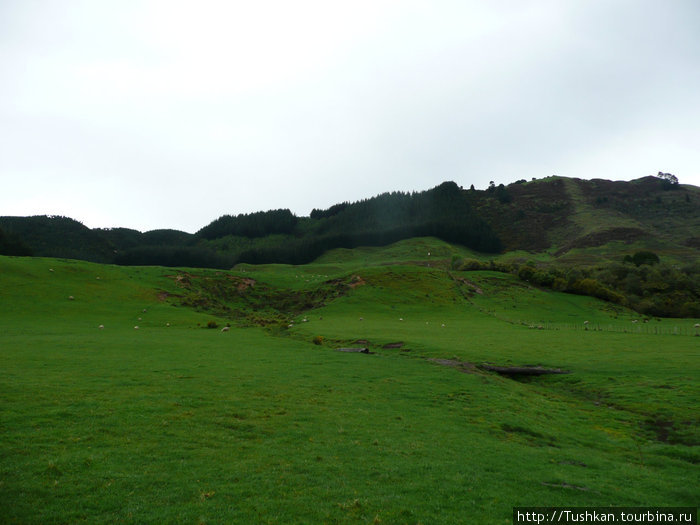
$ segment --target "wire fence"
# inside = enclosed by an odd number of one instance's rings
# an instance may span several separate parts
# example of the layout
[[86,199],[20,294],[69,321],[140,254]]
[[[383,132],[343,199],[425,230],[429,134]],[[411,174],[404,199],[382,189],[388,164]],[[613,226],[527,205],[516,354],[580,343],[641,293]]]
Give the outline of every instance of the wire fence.
[[521,324],[529,327],[533,329],[550,330],[560,330],[581,331],[604,332],[657,335],[692,336],[700,336],[700,328],[691,323],[685,324],[663,324],[655,321],[623,324],[615,323],[597,323],[593,322],[585,324],[581,323],[539,322],[533,322],[521,321],[516,324]]

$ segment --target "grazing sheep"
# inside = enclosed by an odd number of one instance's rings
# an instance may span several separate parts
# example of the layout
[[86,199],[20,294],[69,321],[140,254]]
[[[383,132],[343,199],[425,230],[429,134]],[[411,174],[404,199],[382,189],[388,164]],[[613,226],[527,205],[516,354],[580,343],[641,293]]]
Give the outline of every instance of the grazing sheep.
[[143,312],[143,313],[147,313],[145,312],[147,311],[144,307]]
[[54,272],[54,269],[50,268],[49,270],[50,272]]
[[140,321],[143,319],[140,317],[137,319]]
[[100,329],[104,329],[104,325],[101,324],[97,327]]
[[73,297],[72,295],[67,298],[70,300],[74,300],[74,295]]
[[443,327],[447,326],[443,323],[442,325],[441,323],[441,327],[445,328]]
[[403,321],[404,319],[403,318],[399,318],[399,321]]
[[221,332],[228,332],[230,329],[230,327],[228,326],[224,326],[221,330]]
[[137,329],[135,330],[139,329],[139,327],[137,324],[135,327],[134,325],[134,329]]
[[364,318],[362,317],[359,318],[360,321],[364,321]]
[[168,323],[167,321],[166,326],[169,327],[170,325],[169,321]]

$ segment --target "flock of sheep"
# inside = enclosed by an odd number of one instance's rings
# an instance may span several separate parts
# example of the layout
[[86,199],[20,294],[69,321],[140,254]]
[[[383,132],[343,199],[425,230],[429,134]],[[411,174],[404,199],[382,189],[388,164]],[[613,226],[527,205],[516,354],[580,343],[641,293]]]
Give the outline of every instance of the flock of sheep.
[[[694,324],[695,336],[700,336],[700,323]],[[230,326],[224,326],[221,330],[222,334],[230,331]],[[586,331],[590,323],[587,319],[583,324]],[[294,328],[294,322],[293,320],[288,323],[288,328]],[[308,317],[305,317],[300,321],[304,323],[308,322]],[[71,295],[67,299],[72,301],[75,300],[75,296]],[[102,330],[106,327],[102,324],[99,324],[98,329]],[[545,327],[539,326],[533,326],[531,328],[543,329]],[[134,327],[135,331],[140,329],[139,325],[135,325]],[[637,319],[631,321],[634,325],[639,322]],[[54,272],[54,268],[49,268],[49,272]],[[359,317],[359,321],[364,321],[364,317]],[[404,321],[403,317],[399,317],[398,321]],[[441,323],[442,328],[446,327],[445,323]],[[143,308],[143,313],[147,312],[147,308]],[[171,323],[167,322],[165,326],[169,327]],[[138,321],[142,321],[142,317],[138,317]],[[320,278],[324,276],[318,275],[320,276],[311,276]],[[100,280],[99,275],[95,279]],[[324,318],[319,317],[319,321]],[[645,318],[644,322],[649,322]],[[430,323],[426,321],[426,325]],[[299,278],[298,274],[296,277]]]

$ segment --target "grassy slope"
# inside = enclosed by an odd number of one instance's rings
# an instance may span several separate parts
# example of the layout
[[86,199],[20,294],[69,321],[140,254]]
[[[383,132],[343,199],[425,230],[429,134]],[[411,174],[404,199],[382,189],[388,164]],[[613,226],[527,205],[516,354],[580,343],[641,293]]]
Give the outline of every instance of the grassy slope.
[[659,180],[653,177],[646,177],[629,182],[576,179],[556,176],[520,184],[511,184],[507,189],[512,198],[509,202],[499,202],[494,193],[486,192],[470,193],[474,206],[501,237],[510,258],[516,257],[515,250],[527,251],[525,258],[557,261],[569,264],[596,264],[606,261],[619,261],[624,255],[643,250],[652,250],[667,259],[683,264],[698,260],[697,232],[700,227],[700,189],[692,186],[682,185],[673,190],[664,191]]
[[[267,523],[418,523],[509,522],[513,505],[696,505],[698,480],[698,343],[691,334],[693,320],[664,320],[652,326],[631,323],[633,316],[592,299],[538,291],[491,272],[448,273],[434,260],[456,251],[444,243],[419,238],[389,248],[330,252],[315,265],[242,267],[232,274],[257,280],[248,291],[288,289],[300,296],[337,277],[361,284],[313,311],[288,313],[297,320],[290,329],[233,328],[228,334],[202,328],[214,315],[179,306],[184,291],[171,276],[185,272],[159,268],[124,268],[50,259],[0,258],[0,517],[0,521],[24,523],[102,522]],[[570,369],[572,374],[519,382],[474,370],[468,373],[434,363],[427,358],[506,364],[540,364]],[[333,348],[367,338],[374,355],[338,353]],[[212,279],[227,273],[190,269],[195,279]],[[251,305],[233,294],[226,299],[232,308],[249,309]],[[381,349],[382,343],[402,340],[409,351]],[[314,335],[325,336],[324,346],[309,343]],[[422,266],[398,264],[405,260],[421,261]]]
[[[569,216],[570,226],[551,231],[552,239],[561,252],[560,261],[571,264],[594,264],[604,260],[620,261],[621,254],[630,254],[638,251],[649,250],[663,255],[667,258],[681,262],[694,261],[698,255],[698,251],[683,244],[697,225],[697,212],[689,215],[686,209],[680,211],[678,207],[687,207],[683,197],[685,193],[678,191],[657,191],[651,195],[657,195],[660,202],[652,204],[646,202],[652,199],[642,191],[635,192],[635,187],[644,184],[644,180],[628,183],[629,201],[637,204],[624,213],[610,206],[596,205],[592,200],[594,196],[603,197],[612,192],[607,186],[614,187],[615,183],[607,181],[583,181],[579,179],[561,178],[567,193],[573,204],[573,211]],[[624,239],[625,234],[610,233],[611,238],[605,241],[606,233],[622,230],[631,232],[632,238]],[[688,186],[687,191],[693,193],[694,188]],[[584,240],[594,238],[596,233],[599,240]],[[694,194],[693,199],[697,200],[699,196]],[[598,183],[604,188],[596,188]]]

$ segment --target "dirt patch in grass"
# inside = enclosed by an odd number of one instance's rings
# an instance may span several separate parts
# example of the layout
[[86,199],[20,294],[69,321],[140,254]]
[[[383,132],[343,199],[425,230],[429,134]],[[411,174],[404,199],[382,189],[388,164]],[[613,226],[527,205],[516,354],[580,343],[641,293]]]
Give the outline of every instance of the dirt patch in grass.
[[220,272],[213,274],[196,274],[185,272],[180,272],[173,275],[168,275],[183,292],[180,301],[182,305],[231,319],[236,318],[242,323],[263,326],[287,326],[289,318],[309,310],[323,306],[348,292],[352,288],[364,284],[364,280],[357,275],[347,278],[330,280],[310,289],[297,290],[275,287],[248,277],[243,277]]
[[361,276],[357,275],[356,275],[351,278],[351,280],[348,284],[349,287],[353,289],[366,284],[366,282]]
[[243,278],[238,281],[237,286],[237,291],[242,292],[249,288],[254,286],[257,282],[253,279],[247,278]]
[[349,353],[355,353],[372,354],[375,352],[371,352],[368,347],[349,347],[347,348],[339,348],[335,351]]
[[590,490],[588,487],[578,486],[566,483],[565,482],[559,483],[541,482],[541,485],[547,486],[549,487],[569,489],[573,489],[581,491],[586,491]]
[[471,288],[474,292],[480,295],[483,295],[483,290],[473,282],[465,278],[457,276],[452,277],[457,281],[462,284],[464,284]]
[[507,423],[501,424],[501,429],[507,434],[518,436],[525,441],[528,445],[537,446],[550,446],[554,447],[556,446],[554,438],[532,430],[520,425],[512,425]]
[[503,376],[515,378],[526,376],[536,376],[556,374],[567,374],[571,372],[564,370],[557,368],[547,368],[540,366],[532,366],[528,365],[520,366],[502,366],[487,364],[485,363],[478,366],[480,369],[491,372],[495,372]]
[[465,373],[472,373],[476,370],[476,366],[472,363],[449,359],[429,358],[428,361],[444,366],[446,366],[457,369],[459,371]]
[[671,445],[682,445],[691,447],[699,445],[700,441],[694,432],[695,422],[689,421],[679,423],[664,415],[655,415],[644,420],[642,424],[643,431],[648,435],[651,435],[658,442]]

